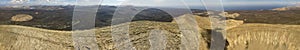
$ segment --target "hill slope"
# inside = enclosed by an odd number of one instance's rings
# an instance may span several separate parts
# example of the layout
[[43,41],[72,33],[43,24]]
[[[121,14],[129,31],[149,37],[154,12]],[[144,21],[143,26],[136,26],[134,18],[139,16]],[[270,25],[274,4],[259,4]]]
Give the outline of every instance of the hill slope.
[[[263,24],[247,23],[249,24],[244,24],[227,30],[226,38],[228,42],[227,50],[232,50],[284,50],[299,50],[300,43],[300,39],[298,34],[300,31],[300,26],[298,25],[281,25]],[[0,48],[4,50],[39,50],[68,50],[73,49],[74,45],[73,46],[71,31],[57,31],[28,27],[12,25],[1,25],[0,28]],[[180,48],[181,40],[182,36],[180,32],[181,32],[178,28],[176,23],[164,22],[139,21],[135,21],[137,22],[131,22],[130,25],[130,34],[129,32],[130,38],[132,43],[135,48],[143,50],[147,50],[151,48],[150,45],[149,37],[151,37],[149,33],[150,32],[157,29],[160,30],[164,30],[168,32],[164,32],[167,38],[166,42],[167,42],[166,48],[164,49],[169,50],[179,50]],[[98,44],[100,49],[103,50],[116,50],[115,45],[112,41],[111,34],[111,28],[120,27],[125,25],[129,23],[125,23],[123,24],[117,25],[110,27],[106,27],[93,29],[91,30],[95,30],[96,34],[97,44]],[[201,29],[200,32],[201,37],[198,37],[200,40],[199,44],[201,45],[199,49],[202,50],[207,50],[209,45],[209,40],[207,40],[210,36],[206,31]],[[92,31],[90,30],[84,30],[87,31]],[[121,31],[123,30],[118,30]],[[18,49],[21,48],[23,49]]]
[[[0,28],[0,47],[1,49],[10,50],[36,50],[34,49],[41,50],[66,50],[73,49],[74,45],[73,46],[71,31],[58,31],[42,29],[29,27],[20,26],[12,25],[1,25]],[[176,24],[172,23],[164,22],[157,22],[143,21],[140,21],[136,22],[131,22],[130,25],[130,31],[129,35],[132,36],[129,38],[133,40],[130,41],[133,42],[133,46],[138,49],[145,50],[146,50],[150,49],[149,38],[149,32],[156,29],[160,30],[164,30],[167,31],[165,34],[167,37],[166,43],[167,41],[166,49],[169,50],[179,50],[181,40],[180,40],[182,35],[178,29]],[[113,49],[111,50],[115,50],[117,49],[113,47],[114,45],[113,41],[112,43],[111,28],[114,27],[118,27],[126,25],[126,22],[125,24],[115,25],[117,26],[108,27],[93,29],[91,30],[95,30],[97,39],[97,42],[99,46],[100,50],[108,50]],[[205,40],[201,37],[197,38],[202,40],[201,44],[203,44],[201,47],[202,50],[206,50],[207,48],[207,43],[205,43]],[[207,31],[201,30],[203,34],[206,33],[206,32]],[[87,31],[92,31],[90,30],[84,30]],[[19,49],[19,48],[23,48],[24,49]]]
[[253,24],[244,24],[240,26],[227,30],[228,33],[226,34],[228,42],[229,42],[228,50],[299,50],[300,48],[300,40],[299,36],[300,30],[300,26],[298,25],[283,25],[265,24],[257,24],[251,23]]

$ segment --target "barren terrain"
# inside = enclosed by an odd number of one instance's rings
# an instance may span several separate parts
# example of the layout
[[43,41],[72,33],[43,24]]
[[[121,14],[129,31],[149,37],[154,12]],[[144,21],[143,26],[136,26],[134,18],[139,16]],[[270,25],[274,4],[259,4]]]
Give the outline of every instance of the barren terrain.
[[[91,28],[83,30],[70,31],[72,27],[72,8],[61,9],[57,10],[28,10],[24,9],[0,10],[0,50],[73,50],[76,48],[90,48],[88,47],[76,47],[74,44],[72,35],[74,35],[74,32],[79,32],[94,31],[95,35],[96,41],[97,47],[101,50],[118,50],[117,45],[125,45],[130,42],[123,42],[119,44],[115,44],[112,37],[112,31],[121,32],[126,30],[112,30],[112,28],[117,28],[126,26],[128,23],[130,26],[129,33],[122,33],[125,34],[129,34],[130,41],[135,49],[139,50],[160,49],[162,48],[166,50],[179,50],[184,48],[182,41],[182,38],[190,38],[190,36],[183,36],[183,30],[179,30],[178,25],[171,16],[161,10],[157,9],[147,9],[141,12],[133,18],[133,22],[128,22],[115,25],[110,25],[112,16],[116,8],[117,7],[111,6],[105,6],[97,13],[96,24],[96,28]],[[226,46],[223,50],[300,50],[300,25],[299,10],[289,11],[283,11],[261,10],[254,10],[244,11],[239,10],[235,11],[227,11],[231,14],[237,13],[240,15],[233,18],[228,18],[226,21],[226,30],[227,32],[223,34],[226,38],[224,39],[227,41]],[[200,29],[198,30],[201,32],[194,33],[200,35],[192,41],[199,41],[198,43],[194,43],[196,47],[189,47],[192,48],[200,48],[197,50],[209,50],[211,45],[210,41],[215,40],[211,38],[211,32],[215,30],[211,28],[211,23],[209,17],[205,14],[201,14],[205,11],[197,10],[193,10],[194,14],[186,14],[181,16],[175,17],[181,19],[177,21],[182,21],[187,20],[182,17],[193,17],[195,18]],[[18,14],[24,14],[31,15],[33,19],[21,21],[12,21],[11,18]],[[156,41],[152,39],[158,37],[163,37],[166,39],[160,40]],[[163,42],[155,44],[151,42]],[[201,46],[198,46],[195,44],[199,44]],[[197,13],[201,15],[195,15]],[[193,35],[192,33],[187,35]],[[161,30],[163,31],[156,31]]]

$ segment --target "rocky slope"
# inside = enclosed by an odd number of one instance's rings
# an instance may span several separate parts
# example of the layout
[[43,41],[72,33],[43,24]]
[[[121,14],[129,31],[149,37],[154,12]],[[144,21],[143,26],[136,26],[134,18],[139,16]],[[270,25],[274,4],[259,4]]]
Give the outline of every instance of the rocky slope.
[[227,40],[229,44],[228,47],[227,45],[228,50],[298,50],[300,49],[300,45],[299,40],[300,40],[299,36],[300,26],[298,25],[283,25],[265,24],[256,24],[253,23],[249,24],[244,24],[234,28],[227,30],[227,35],[226,33]]
[[[241,20],[227,19],[226,22],[226,27],[228,28],[224,29],[228,32],[225,34],[224,34],[227,38],[228,44],[227,49],[230,50],[299,50],[300,48],[300,44],[298,40],[300,40],[298,32],[299,33],[300,30],[299,29],[300,25],[289,25],[279,24],[275,24],[249,23],[243,23],[245,22]],[[186,18],[190,17],[194,17],[197,21],[198,24],[200,28],[207,30],[209,33],[211,29],[211,27],[210,18],[196,15],[187,14],[176,18],[180,18],[177,21],[180,21],[187,20]],[[210,39],[210,32],[206,37],[209,41]],[[174,21],[172,22],[175,23],[177,22],[175,21]]]
[[[116,25],[92,29],[88,30],[74,31],[64,31],[50,30],[38,28],[22,26],[14,25],[0,25],[0,50],[74,50],[75,46],[73,42],[72,32],[76,32],[95,31],[96,42],[100,50],[117,50],[116,45],[121,45],[113,43],[112,36],[111,32],[112,28],[116,28],[124,26],[129,23],[130,27],[128,35],[129,34],[130,38],[130,42],[132,42],[134,47],[139,50],[157,49],[152,47],[151,38],[154,38],[152,33],[161,33],[165,35],[166,41],[161,40],[166,43],[165,48],[167,50],[180,50],[183,43],[181,43],[181,38],[186,38],[182,36],[182,31],[178,29],[178,24],[176,24],[176,21],[185,21],[187,17],[194,17],[196,20],[200,28],[199,37],[195,38],[199,40],[199,50],[208,50],[211,39],[210,31],[213,31],[209,17],[206,15],[202,16],[189,14],[186,14],[178,17],[177,16],[178,20],[170,22],[166,22],[144,21],[138,21]],[[298,35],[300,32],[300,25],[288,25],[272,23],[273,22],[280,22],[278,21],[264,21],[266,20],[285,19],[289,19],[291,18],[279,17],[275,17],[269,18],[272,16],[259,17],[264,15],[259,14],[254,17],[245,17],[245,13],[241,13],[241,18],[239,14],[233,13],[232,16],[229,12],[226,22],[227,26],[226,31],[228,32],[225,34],[227,42],[227,47],[224,49],[231,50],[300,50],[300,35]],[[153,10],[147,10],[140,15],[146,15],[151,14]],[[159,19],[155,18],[148,17],[151,19],[142,19],[144,20],[148,20]],[[270,11],[264,11],[268,14],[276,14],[279,12],[273,13],[268,13]],[[291,22],[296,23],[293,21],[282,21],[282,23]],[[257,22],[260,18],[263,22],[261,23]],[[121,32],[125,30],[113,30],[114,31]],[[292,13],[287,11],[281,13]],[[163,31],[154,31],[156,30],[165,30]],[[267,23],[270,22],[269,24],[261,24],[263,23]],[[34,17],[38,19],[42,19],[40,16],[40,18]],[[298,20],[297,18],[293,18],[294,20]],[[236,18],[241,20],[235,20]],[[1,19],[6,19],[5,17]],[[164,20],[163,18],[159,20]],[[62,20],[62,18],[58,18]],[[122,44],[126,44],[126,42]],[[166,20],[171,21],[172,20]],[[252,13],[247,13],[250,14]]]
[[[0,48],[4,50],[69,50],[73,49],[74,45],[73,44],[71,35],[71,31],[59,31],[49,30],[37,28],[28,27],[12,25],[1,25],[0,28]],[[130,23],[130,31],[129,35],[132,36],[129,38],[133,40],[130,41],[133,42],[133,46],[137,49],[142,50],[146,50],[150,49],[151,44],[150,46],[149,38],[148,38],[150,34],[148,33],[152,30],[158,29],[159,30],[164,30],[168,32],[164,33],[167,38],[166,43],[166,50],[179,50],[180,48],[181,40],[182,36],[180,32],[177,27],[177,25],[173,23],[163,22],[159,22],[141,21],[137,21],[139,22],[134,22]],[[116,50],[115,45],[112,41],[111,30],[112,27],[118,27],[126,25],[127,24],[121,24],[116,26],[93,29],[91,30],[95,30],[97,39],[97,43],[99,46],[100,50]],[[207,50],[207,46],[208,46],[204,39],[205,38],[199,37],[198,38],[202,42],[198,42],[201,44],[200,49],[203,50]],[[200,30],[202,31],[198,33],[200,34],[205,34],[206,32],[205,30]],[[85,31],[90,31],[88,30],[87,30]]]
[[[191,18],[191,17],[197,21],[197,25],[202,28],[205,29],[212,30],[211,25],[212,27],[211,23],[212,25],[211,20],[211,18],[207,16],[195,15],[190,14],[186,14],[184,15],[177,17],[176,16],[177,20],[173,20],[172,23],[176,23],[176,21],[180,21],[191,20],[186,18]],[[234,20],[233,18],[239,17],[240,16],[236,14],[238,13],[229,14],[226,12],[224,16],[225,18],[229,18],[224,22],[226,22],[226,26],[227,28],[225,29],[228,29],[236,27],[240,25],[244,24],[244,21],[240,20]]]
[[[284,50],[299,50],[300,43],[300,39],[298,34],[300,31],[300,26],[298,25],[283,25],[263,24],[259,24],[251,23],[249,24],[244,24],[227,30],[226,38],[228,42],[228,46],[226,48],[229,50]],[[73,50],[74,48],[73,41],[72,43],[71,31],[61,31],[49,30],[37,28],[20,26],[12,25],[1,25],[0,28],[0,48],[3,50],[58,50],[56,49],[63,50]],[[167,42],[166,47],[165,49],[170,50],[179,50],[180,48],[180,44],[182,44],[180,38],[182,38],[181,31],[176,27],[178,27],[176,23],[162,22],[140,21],[136,21],[138,22],[131,22],[130,25],[130,33],[129,33],[131,41],[136,49],[143,50],[147,50],[151,48],[150,42],[149,40],[150,34],[149,34],[151,31],[156,29],[160,30],[164,30],[167,32],[163,33],[167,36],[166,44]],[[96,33],[97,44],[99,45],[99,49],[104,50],[116,50],[115,45],[112,41],[111,30],[112,27],[118,27],[126,25],[127,24],[119,24],[121,25],[117,25],[110,27],[106,27],[94,29]],[[209,40],[208,38],[210,37],[209,32],[208,34],[206,30],[201,29],[201,32],[198,33],[201,34],[201,37],[197,37],[200,39],[199,45],[200,43],[199,49],[202,50],[207,50],[209,45]],[[90,30],[84,30],[87,31],[92,31]]]

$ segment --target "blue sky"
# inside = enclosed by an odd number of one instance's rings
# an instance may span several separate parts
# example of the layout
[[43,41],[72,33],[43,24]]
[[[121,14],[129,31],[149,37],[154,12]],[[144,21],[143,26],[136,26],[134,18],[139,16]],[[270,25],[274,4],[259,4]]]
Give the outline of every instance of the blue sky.
[[[182,1],[178,0],[103,0],[102,5],[128,5],[145,6],[178,6],[183,5]],[[289,5],[290,4],[294,4],[299,2],[299,0],[222,0],[223,5],[227,6],[242,5],[270,5],[285,4]],[[0,0],[0,4],[28,4],[37,5],[41,4],[50,5],[61,5],[72,4],[76,4],[76,0],[24,0],[17,2],[19,1],[13,0]],[[203,6],[203,2],[200,1],[202,0],[182,0],[186,2],[183,4],[186,4],[192,6]],[[78,5],[94,5],[98,3],[99,2],[94,2],[97,0],[80,0],[83,1],[87,1],[80,4]],[[204,2],[207,3],[216,3],[214,2]]]

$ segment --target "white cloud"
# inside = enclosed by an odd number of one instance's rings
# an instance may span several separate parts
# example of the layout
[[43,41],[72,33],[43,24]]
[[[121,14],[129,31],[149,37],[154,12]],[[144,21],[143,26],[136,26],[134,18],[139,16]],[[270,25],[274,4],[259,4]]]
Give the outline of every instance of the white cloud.
[[116,0],[119,1],[126,1],[124,0]]
[[165,2],[165,0],[154,0],[154,2],[158,3]]
[[13,4],[21,4],[31,1],[29,0],[11,0],[10,3]]

